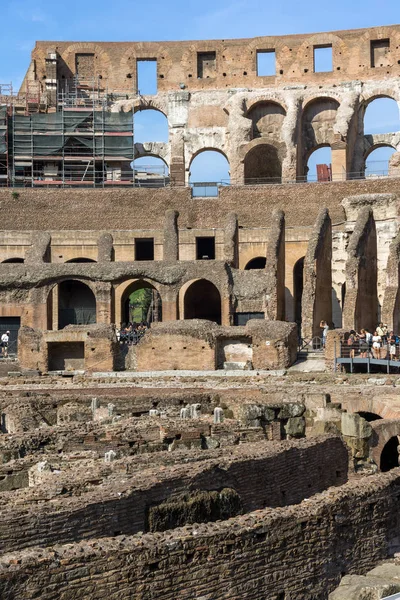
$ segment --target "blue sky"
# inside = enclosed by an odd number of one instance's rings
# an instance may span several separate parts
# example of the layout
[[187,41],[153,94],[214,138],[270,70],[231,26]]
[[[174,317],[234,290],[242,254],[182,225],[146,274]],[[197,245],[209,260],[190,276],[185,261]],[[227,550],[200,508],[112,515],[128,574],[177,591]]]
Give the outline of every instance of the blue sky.
[[48,0],[0,0],[1,29],[0,42],[0,83],[13,82],[15,89],[19,86],[29,64],[30,54],[36,40],[137,41],[177,40],[248,37],[358,28],[400,23],[400,0],[337,0],[333,3],[314,0],[306,0],[306,5],[298,0],[274,3],[263,0],[218,0],[208,3],[192,0],[154,0],[150,3],[115,0],[70,0],[66,2],[56,2]]

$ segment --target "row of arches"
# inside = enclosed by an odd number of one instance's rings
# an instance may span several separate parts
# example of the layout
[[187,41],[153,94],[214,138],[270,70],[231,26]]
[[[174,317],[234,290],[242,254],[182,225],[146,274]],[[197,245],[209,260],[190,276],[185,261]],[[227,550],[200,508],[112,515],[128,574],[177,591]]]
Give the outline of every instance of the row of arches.
[[[95,293],[89,284],[75,279],[70,279],[61,282],[49,292],[48,301],[48,329],[55,328],[53,318],[55,309],[57,316],[57,328],[62,329],[69,325],[83,325],[97,323],[97,302]],[[121,295],[120,308],[121,324],[136,321],[155,321],[162,320],[163,300],[159,292],[153,284],[145,280],[136,280],[127,286]],[[222,304],[221,295],[217,287],[210,281],[203,279],[187,282],[183,287],[180,294],[183,310],[182,319],[206,319],[221,325],[222,319]]]
[[[251,140],[259,138],[265,142],[250,149],[244,159],[244,178],[247,183],[269,182],[273,183],[280,182],[282,175],[282,164],[285,158],[286,146],[281,140],[282,126],[287,113],[283,105],[271,100],[260,100],[250,106],[245,115],[251,122]],[[356,138],[372,138],[362,150],[363,165],[349,158],[346,170],[350,172],[362,172],[365,176],[387,174],[389,160],[397,145],[381,141],[374,143],[373,136],[400,131],[398,104],[394,99],[386,96],[371,98],[361,104],[348,127],[348,139],[354,145]],[[303,109],[299,131],[297,177],[312,181],[329,176],[317,172],[317,165],[325,165],[329,168],[332,163],[331,147],[337,138],[335,127],[339,102],[335,98],[324,97],[311,100]],[[229,183],[230,178],[228,158],[220,148],[204,148],[201,152],[194,155],[189,166],[189,183],[221,181]],[[160,109],[152,108],[140,109],[135,114],[135,141],[140,143],[145,142],[168,142],[168,120]],[[166,166],[161,157],[151,156],[135,160],[135,167],[150,159],[153,166]]]

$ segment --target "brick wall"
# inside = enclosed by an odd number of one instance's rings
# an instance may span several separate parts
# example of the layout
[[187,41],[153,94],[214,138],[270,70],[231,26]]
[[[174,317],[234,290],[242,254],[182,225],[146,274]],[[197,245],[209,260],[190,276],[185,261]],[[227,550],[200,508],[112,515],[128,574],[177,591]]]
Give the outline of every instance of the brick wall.
[[[49,489],[34,489],[15,491],[12,497],[0,493],[3,515],[0,525],[0,545],[4,551],[20,550],[31,546],[70,542],[97,537],[112,536],[118,532],[129,535],[145,530],[147,507],[164,500],[173,493],[182,493],[188,489],[217,490],[227,487],[237,490],[246,512],[270,506],[282,506],[296,503],[333,485],[342,485],[347,479],[348,452],[339,437],[324,437],[294,442],[269,443],[256,450],[249,445],[236,449],[229,458],[209,459],[193,465],[175,465],[169,468],[142,469],[133,478],[129,476],[94,486],[80,496],[72,496]],[[46,498],[52,502],[41,502]]]
[[216,524],[182,528],[162,534],[95,540],[47,549],[40,548],[4,555],[0,568],[0,592],[3,600],[44,598],[51,600],[69,596],[72,590],[78,590],[81,597],[102,599],[121,596],[146,600],[162,596],[163,600],[190,600],[194,598],[208,600],[259,600],[264,597],[270,600],[326,600],[329,592],[333,591],[344,573],[365,573],[399,548],[398,541],[400,526],[398,515],[398,499],[400,492],[400,475],[398,470],[350,483],[309,499],[298,506],[276,509],[267,509]]

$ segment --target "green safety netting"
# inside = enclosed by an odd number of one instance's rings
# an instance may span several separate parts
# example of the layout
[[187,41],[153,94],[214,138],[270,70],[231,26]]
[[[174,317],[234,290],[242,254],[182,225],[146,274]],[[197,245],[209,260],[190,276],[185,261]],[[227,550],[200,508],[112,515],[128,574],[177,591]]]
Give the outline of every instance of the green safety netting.
[[[69,111],[64,113],[38,114],[28,116],[16,115],[14,122],[14,156],[42,156],[61,155],[64,149],[68,155],[93,154],[97,156],[111,156],[132,159],[133,151],[133,122],[131,113],[77,112]],[[132,135],[117,135],[119,133]]]
[[7,110],[6,106],[0,106],[0,154],[5,154],[7,151],[6,127],[7,123]]

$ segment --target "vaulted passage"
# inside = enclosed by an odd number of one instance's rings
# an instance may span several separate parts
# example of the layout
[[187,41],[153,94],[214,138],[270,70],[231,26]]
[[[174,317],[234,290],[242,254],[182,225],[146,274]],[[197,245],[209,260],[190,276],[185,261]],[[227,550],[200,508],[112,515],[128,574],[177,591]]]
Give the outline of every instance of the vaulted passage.
[[245,179],[245,184],[249,185],[275,183],[280,183],[282,175],[282,167],[277,148],[268,144],[262,144],[256,146],[249,151],[246,156],[244,165]]
[[203,278],[192,283],[185,293],[184,302],[184,319],[204,319],[216,322],[217,324],[221,324],[221,297],[219,292],[215,285]]
[[73,324],[91,324],[96,323],[96,300],[94,294],[88,286],[81,282],[73,280],[61,282],[58,287],[58,326],[60,330],[68,325]]
[[139,280],[132,283],[124,292],[121,299],[121,312],[122,324],[148,322],[148,323],[162,321],[162,302],[159,292],[148,282],[143,280]]
[[382,451],[380,462],[380,469],[382,472],[386,472],[399,466],[399,455],[398,451],[399,441],[397,436],[394,436],[387,442]]

